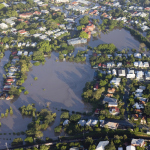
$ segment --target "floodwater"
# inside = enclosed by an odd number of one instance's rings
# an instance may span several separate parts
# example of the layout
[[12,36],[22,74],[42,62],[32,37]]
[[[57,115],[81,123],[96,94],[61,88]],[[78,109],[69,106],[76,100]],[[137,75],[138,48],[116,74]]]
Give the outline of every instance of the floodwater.
[[[13,139],[17,137],[25,138],[25,135],[18,136],[11,133],[17,132],[26,131],[28,125],[33,119],[26,117],[23,118],[18,109],[21,106],[30,104],[35,103],[37,110],[44,108],[49,105],[48,109],[52,111],[58,113],[55,121],[47,130],[43,132],[45,136],[42,138],[49,137],[55,139],[60,135],[54,133],[54,128],[59,125],[60,119],[61,109],[66,109],[72,111],[86,112],[90,112],[92,108],[91,108],[90,104],[86,104],[82,101],[81,94],[86,82],[93,80],[94,71],[91,67],[88,58],[87,59],[86,63],[82,64],[81,63],[65,62],[58,62],[54,61],[58,58],[58,53],[53,52],[50,58],[46,58],[46,64],[38,66],[33,66],[31,70],[28,73],[28,77],[23,86],[25,86],[25,89],[29,91],[28,96],[21,93],[20,97],[15,99],[12,101],[0,100],[0,112],[3,113],[11,106],[15,115],[6,117],[1,119],[2,126],[0,128],[0,133],[4,133],[0,137],[0,148],[5,148],[5,143],[7,142],[9,147]],[[87,45],[80,46],[76,46],[74,53],[75,56],[78,50],[86,50],[88,45],[92,47],[98,46],[99,44],[106,43],[114,43],[119,50],[121,50],[124,48],[133,48],[138,49],[140,43],[133,38],[127,30],[121,29],[121,30],[117,29],[107,34],[101,33],[101,36],[96,39],[91,38]],[[4,73],[2,66],[7,63],[10,53],[9,51],[5,51],[5,57],[0,61],[1,67],[0,72],[1,82],[2,80],[2,76]],[[38,77],[38,81],[34,81],[34,77]],[[88,54],[91,55],[91,51],[89,51]],[[4,135],[5,132],[8,135]],[[64,133],[60,134],[64,136]],[[10,138],[7,140],[5,139]]]
[[108,43],[106,44],[113,43],[118,49],[119,50],[123,50],[125,47],[125,49],[129,48],[130,49],[134,48],[138,50],[139,50],[140,43],[132,36],[131,36],[130,32],[122,28],[123,29],[114,29],[114,30],[107,33],[106,34],[102,33],[101,33],[100,37],[94,38],[92,37],[88,44],[89,46],[94,47],[98,46],[99,44],[103,44]]

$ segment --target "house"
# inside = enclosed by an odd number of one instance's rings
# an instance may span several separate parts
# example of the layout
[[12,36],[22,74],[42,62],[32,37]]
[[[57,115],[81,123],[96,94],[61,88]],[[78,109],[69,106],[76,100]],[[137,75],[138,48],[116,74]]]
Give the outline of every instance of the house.
[[138,61],[138,67],[143,68],[143,64],[142,61]]
[[137,114],[133,114],[132,116],[134,121],[138,121],[139,115]]
[[109,111],[112,115],[118,115],[120,113],[119,108],[115,107],[111,107],[110,106]]
[[132,70],[128,69],[128,70],[127,78],[131,78],[129,79],[134,78],[135,78],[135,75],[134,70]]
[[141,124],[146,124],[146,116],[143,116],[141,119]]
[[34,14],[30,13],[23,13],[18,15],[20,16],[18,17],[23,18],[29,18]]
[[41,12],[36,11],[32,14],[37,15],[41,15]]
[[117,75],[116,69],[112,69],[112,75]]
[[91,118],[90,120],[89,118],[88,121],[86,123],[87,126],[90,126],[92,122]]
[[18,51],[17,55],[20,56],[22,55],[22,51]]
[[100,109],[97,108],[94,113],[95,115],[99,115],[100,113]]
[[24,29],[22,30],[17,31],[22,35],[26,34],[28,32],[24,30],[26,29]]
[[118,62],[117,65],[118,69],[119,68],[122,66],[122,62]]
[[77,147],[73,147],[68,150],[79,150],[79,148]]
[[105,150],[105,145],[106,147],[109,143],[109,141],[100,141],[97,146],[96,149],[97,150]]
[[125,69],[120,69],[122,70],[118,70],[118,76],[126,76],[126,74]]
[[109,122],[104,125],[105,126],[106,126],[110,129],[117,129],[119,125],[119,123]]
[[117,101],[117,99],[104,96],[106,97],[103,99],[103,104],[108,103],[108,107],[117,107],[118,106]]
[[150,80],[150,72],[146,72],[145,75],[145,80]]
[[143,80],[143,78],[144,72],[142,71],[137,71],[136,78],[138,80]]
[[123,147],[118,147],[118,150],[123,150]]
[[116,89],[114,88],[108,88],[107,92],[110,93],[115,93]]
[[144,109],[144,108],[143,104],[140,104],[136,102],[132,107],[138,109]]
[[67,125],[68,123],[69,125],[69,120],[68,119],[63,122],[63,126]]
[[83,44],[87,43],[87,39],[81,38],[76,38],[68,40],[67,41],[68,45],[73,45],[80,44],[84,43]]
[[126,150],[136,150],[135,146],[132,146],[130,145],[126,147]]
[[70,1],[68,0],[55,0],[55,3],[68,3]]
[[5,29],[8,28],[8,25],[4,23],[0,23],[0,27],[1,29]]
[[114,77],[110,82],[110,84],[115,85],[117,88],[120,84],[121,80],[121,78],[118,78]]
[[134,53],[134,57],[137,58],[141,59],[142,57],[140,53]]
[[139,97],[138,98],[141,104],[146,104],[147,100],[147,98]]
[[132,146],[136,146],[143,147],[145,143],[144,140],[145,139],[132,139],[131,144]]
[[83,126],[87,123],[86,122],[85,120],[81,120],[77,123],[81,126]]
[[139,65],[139,63],[135,61],[134,64],[135,67],[138,67]]
[[149,67],[149,63],[148,62],[144,62],[143,65],[143,67],[148,68]]
[[91,126],[95,126],[98,122],[98,120],[93,120],[91,124]]

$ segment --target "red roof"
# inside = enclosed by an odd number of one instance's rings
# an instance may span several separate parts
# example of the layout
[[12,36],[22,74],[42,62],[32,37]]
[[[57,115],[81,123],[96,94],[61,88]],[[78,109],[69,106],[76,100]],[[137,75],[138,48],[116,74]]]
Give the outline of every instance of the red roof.
[[101,63],[99,63],[98,66],[101,67]]
[[14,51],[10,54],[12,55],[16,55],[17,53],[17,51]]
[[100,109],[97,108],[95,111],[95,114],[99,114],[100,113]]
[[99,84],[97,82],[94,86],[94,88],[98,89],[99,88]]

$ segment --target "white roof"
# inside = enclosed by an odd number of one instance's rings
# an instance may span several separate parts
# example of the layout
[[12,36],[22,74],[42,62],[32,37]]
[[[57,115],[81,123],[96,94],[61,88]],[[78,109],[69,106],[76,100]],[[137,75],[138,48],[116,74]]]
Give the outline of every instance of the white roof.
[[69,122],[68,118],[67,121],[66,119],[63,123],[63,125],[67,125]]
[[77,123],[80,124],[82,126],[83,126],[87,123],[86,122],[85,120],[81,120]]
[[135,146],[132,146],[130,145],[126,147],[126,150],[136,150]]
[[118,150],[123,150],[123,147],[118,147]]
[[109,143],[109,141],[100,141],[96,148],[96,150],[104,150],[105,146],[107,146]]

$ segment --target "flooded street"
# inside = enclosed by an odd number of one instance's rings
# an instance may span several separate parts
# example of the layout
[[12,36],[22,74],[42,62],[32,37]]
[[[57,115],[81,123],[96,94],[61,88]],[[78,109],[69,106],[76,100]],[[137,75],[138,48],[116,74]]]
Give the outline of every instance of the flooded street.
[[[25,135],[18,136],[11,133],[17,132],[26,131],[28,125],[33,119],[25,117],[23,118],[18,109],[21,106],[30,104],[35,103],[35,107],[39,110],[46,107],[47,105],[51,106],[47,109],[57,113],[56,121],[45,131],[44,130],[44,135],[43,140],[46,136],[55,139],[60,135],[54,133],[54,128],[59,125],[60,121],[61,109],[65,109],[70,110],[70,112],[74,111],[83,112],[91,112],[92,108],[90,104],[86,104],[82,101],[81,94],[86,82],[93,80],[94,71],[96,71],[90,67],[89,58],[87,58],[87,62],[83,64],[79,63],[67,62],[56,62],[56,58],[58,58],[58,53],[52,52],[51,58],[46,58],[46,64],[38,66],[33,66],[31,70],[27,73],[28,75],[27,79],[23,85],[29,92],[28,96],[21,93],[20,97],[13,100],[12,101],[0,100],[0,107],[1,113],[5,113],[5,110],[12,106],[14,114],[5,118],[2,118],[1,121],[2,125],[0,129],[0,133],[3,133],[0,136],[0,145],[4,145],[0,148],[5,148],[4,144],[6,141],[5,137],[12,140],[7,140],[8,146],[14,138],[18,137],[25,138]],[[102,34],[96,39],[92,37],[87,45],[80,46],[76,46],[73,54],[76,55],[79,50],[86,50],[88,45],[92,47],[98,46],[99,44],[108,43],[114,43],[116,47],[120,50],[127,48],[131,49],[134,48],[138,50],[140,43],[131,36],[129,32],[123,29],[119,30],[120,29],[116,29],[107,34],[100,33]],[[6,51],[4,57],[0,63],[1,67],[0,72],[1,81],[2,81],[2,77],[4,73],[3,67],[8,61],[9,56],[11,51]],[[89,50],[88,54],[90,55],[93,53]],[[37,81],[34,80],[34,77],[38,77]],[[8,133],[5,136],[4,133]]]

